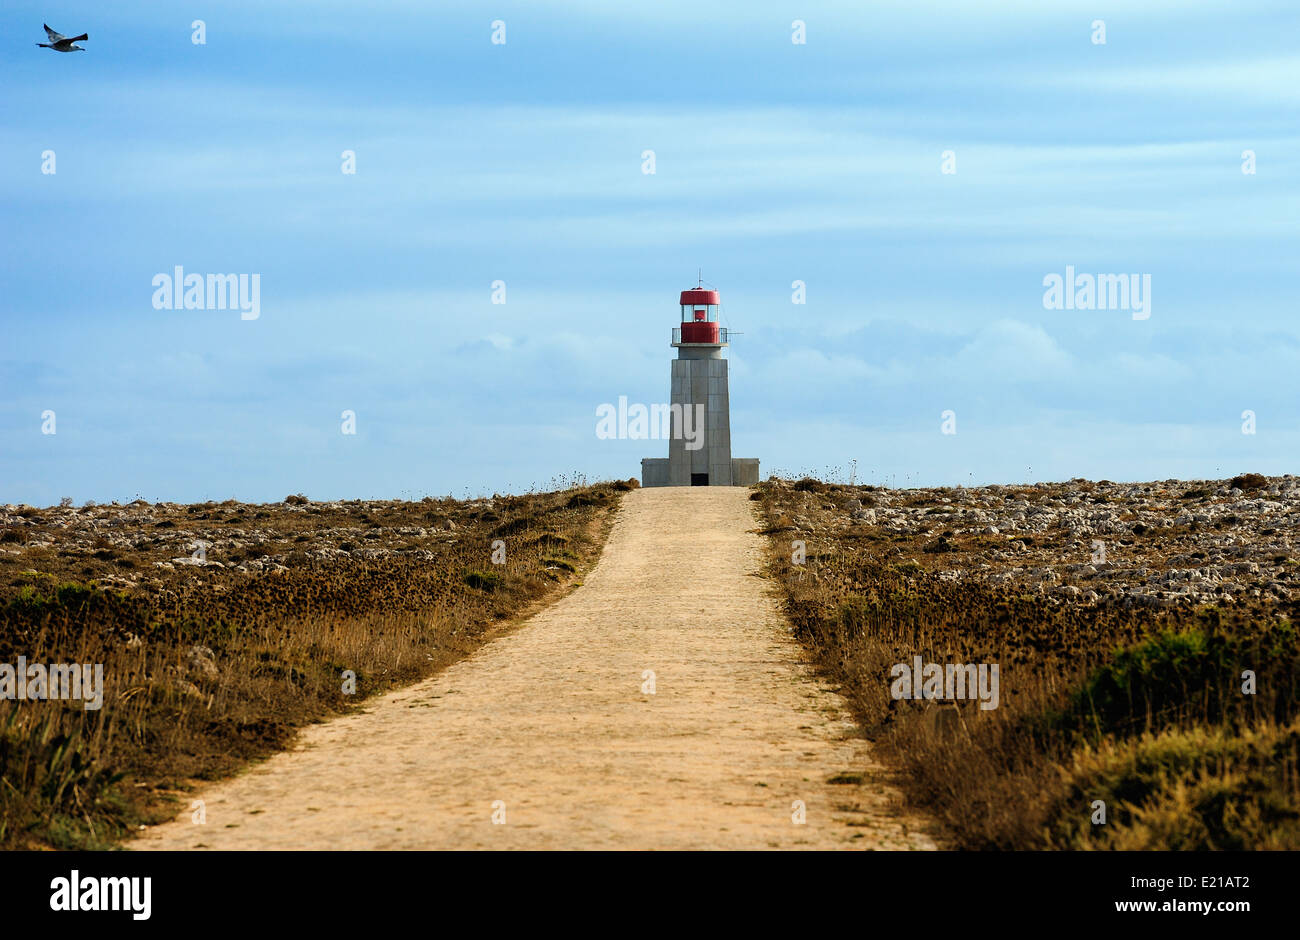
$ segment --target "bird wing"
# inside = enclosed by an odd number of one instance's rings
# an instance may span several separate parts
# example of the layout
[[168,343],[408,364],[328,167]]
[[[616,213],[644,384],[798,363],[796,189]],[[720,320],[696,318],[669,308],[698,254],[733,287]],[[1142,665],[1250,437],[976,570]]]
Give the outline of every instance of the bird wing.
[[53,42],[57,42],[64,39],[65,37],[53,30],[48,25],[42,24],[50,41]]

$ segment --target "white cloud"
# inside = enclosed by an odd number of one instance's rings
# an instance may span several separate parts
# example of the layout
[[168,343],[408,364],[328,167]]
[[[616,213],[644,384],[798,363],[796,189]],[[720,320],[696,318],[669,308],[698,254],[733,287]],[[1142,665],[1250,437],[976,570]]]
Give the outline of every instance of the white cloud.
[[953,358],[948,367],[963,377],[977,376],[991,384],[1031,380],[1071,380],[1074,369],[1073,361],[1040,326],[1004,319],[985,326]]

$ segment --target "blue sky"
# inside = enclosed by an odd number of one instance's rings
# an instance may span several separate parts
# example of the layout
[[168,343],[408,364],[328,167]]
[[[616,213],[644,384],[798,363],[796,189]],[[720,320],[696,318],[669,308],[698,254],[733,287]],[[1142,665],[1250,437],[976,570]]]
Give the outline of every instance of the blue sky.
[[[967,3],[600,3],[226,2],[179,12],[172,4],[12,3],[0,10],[0,219],[0,502],[244,499],[390,497],[519,491],[579,472],[591,479],[638,476],[641,456],[667,456],[667,442],[596,438],[598,404],[666,401],[678,292],[702,277],[722,292],[724,324],[742,333],[730,349],[733,454],[760,457],[763,472],[856,472],[859,481],[911,485],[1092,478],[1131,480],[1300,472],[1300,328],[1296,321],[1300,206],[1300,9],[1293,3],[997,3],[991,12]],[[248,322],[231,310],[154,310],[152,278],[180,264],[187,272],[260,274],[261,316]],[[1151,318],[1135,321],[1126,310],[1044,310],[1044,276],[1076,271],[1151,275]],[[42,21],[67,35],[89,32],[85,53],[38,50]],[[190,42],[195,17],[206,22],[206,46]],[[356,435],[341,434],[342,411],[356,412]],[[791,43],[792,20],[805,21],[807,44]],[[356,175],[341,173],[343,150],[356,152]],[[956,435],[941,434],[943,411],[956,412]],[[1242,151],[1256,152],[1257,173],[1242,174]],[[1242,434],[1242,411],[1256,412],[1256,434]],[[956,174],[940,173],[943,151],[956,153]],[[791,303],[793,281],[806,282],[806,304]],[[491,303],[494,280],[506,282],[506,304]],[[43,151],[54,150],[57,173],[41,173]],[[506,22],[505,45],[490,42],[496,19]],[[656,173],[642,173],[642,151],[655,151]],[[44,411],[56,412],[56,434],[42,434]],[[1105,20],[1106,44],[1092,43],[1095,19]]]

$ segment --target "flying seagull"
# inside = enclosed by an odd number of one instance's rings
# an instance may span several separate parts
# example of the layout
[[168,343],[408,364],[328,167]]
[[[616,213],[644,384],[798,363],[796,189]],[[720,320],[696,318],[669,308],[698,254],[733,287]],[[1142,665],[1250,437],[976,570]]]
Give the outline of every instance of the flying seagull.
[[88,40],[88,34],[84,33],[75,37],[67,38],[53,30],[47,25],[43,25],[50,42],[48,43],[38,43],[37,45],[45,48],[49,48],[60,52],[85,51],[83,47],[74,44],[81,40]]

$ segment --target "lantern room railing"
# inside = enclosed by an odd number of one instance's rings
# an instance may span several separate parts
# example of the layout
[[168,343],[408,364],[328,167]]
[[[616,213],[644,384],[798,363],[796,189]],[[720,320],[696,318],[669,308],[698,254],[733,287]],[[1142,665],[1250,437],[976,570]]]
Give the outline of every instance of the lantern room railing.
[[709,346],[728,345],[728,329],[709,322],[699,322],[697,323],[687,323],[680,327],[672,329],[672,346],[682,346],[705,345]]

